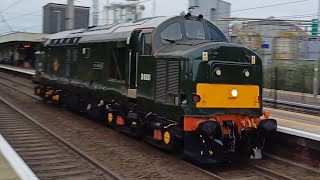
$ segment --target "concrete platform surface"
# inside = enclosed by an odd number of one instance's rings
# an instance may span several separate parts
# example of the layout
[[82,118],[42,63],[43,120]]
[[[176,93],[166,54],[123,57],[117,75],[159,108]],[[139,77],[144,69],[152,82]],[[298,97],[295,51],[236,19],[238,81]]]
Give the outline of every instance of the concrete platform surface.
[[9,163],[3,155],[4,154],[0,154],[0,180],[20,180],[19,176],[18,176]]
[[277,120],[279,126],[281,126],[298,130],[303,131],[310,133],[314,133],[315,134],[320,135],[320,117],[316,116],[299,113],[282,110],[269,108],[264,108],[264,110],[269,111],[271,115],[271,117]]

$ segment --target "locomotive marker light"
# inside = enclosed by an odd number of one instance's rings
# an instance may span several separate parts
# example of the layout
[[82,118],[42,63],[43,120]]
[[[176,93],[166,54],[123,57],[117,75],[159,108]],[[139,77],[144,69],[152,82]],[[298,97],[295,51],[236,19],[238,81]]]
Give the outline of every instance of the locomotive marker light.
[[217,68],[214,70],[216,75],[219,76],[223,75],[222,74],[222,71],[218,68]]
[[246,69],[245,71],[244,69],[244,73],[243,71],[244,76],[248,78],[250,76],[250,72]]
[[203,52],[202,55],[202,60],[204,61],[208,61],[208,52]]
[[252,65],[256,64],[256,56],[252,56],[251,59],[251,64],[254,64]]

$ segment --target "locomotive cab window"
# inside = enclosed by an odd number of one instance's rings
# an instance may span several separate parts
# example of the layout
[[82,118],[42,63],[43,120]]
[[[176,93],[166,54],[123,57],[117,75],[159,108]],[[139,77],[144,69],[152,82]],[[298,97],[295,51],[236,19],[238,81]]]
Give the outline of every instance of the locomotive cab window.
[[143,55],[152,55],[152,50],[151,37],[151,33],[144,33],[143,35],[142,33],[141,39],[142,45],[140,54]]
[[226,40],[222,34],[217,30],[218,29],[211,26],[208,26],[209,39],[214,41],[221,42],[227,41]]
[[199,39],[203,40],[206,39],[205,35],[205,31],[203,23],[201,21],[191,20],[186,20],[185,23],[186,34],[189,39]]
[[125,47],[120,47],[122,48],[113,48],[111,51],[110,63],[109,70],[109,78],[112,79],[120,81],[123,81],[125,77],[125,69],[126,71],[125,61],[127,57],[126,56],[127,52]]
[[174,41],[182,39],[182,33],[181,26],[179,22],[175,22],[168,26],[162,31],[160,37],[161,35],[161,40],[163,44],[167,44],[171,42],[169,41]]

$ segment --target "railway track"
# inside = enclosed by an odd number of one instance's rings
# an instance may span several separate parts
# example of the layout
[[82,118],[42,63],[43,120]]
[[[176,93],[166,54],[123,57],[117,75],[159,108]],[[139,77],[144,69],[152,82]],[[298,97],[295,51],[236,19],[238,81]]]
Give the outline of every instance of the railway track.
[[26,162],[40,179],[118,179],[116,180],[122,179],[121,177],[89,156],[50,130],[45,127],[16,107],[0,97],[0,132],[7,140],[11,145]]
[[[239,179],[240,177],[250,179],[283,179],[287,180],[298,179],[304,179],[306,177],[315,178],[320,177],[320,173],[316,170],[312,170],[300,167],[296,165],[292,168],[297,170],[297,172],[302,171],[308,172],[308,174],[303,174],[305,173],[300,174],[300,178],[291,172],[285,172],[285,168],[290,166],[290,167],[294,166],[292,164],[288,164],[288,162],[282,162],[283,166],[279,167],[279,163],[273,163],[278,165],[277,169],[280,169],[280,172],[277,170],[270,167],[270,164],[272,164],[272,160],[269,159],[269,167],[262,163],[250,163],[244,167],[238,166],[240,167],[225,168],[227,167],[218,168],[220,167],[208,168],[200,168],[191,164],[187,163],[187,165],[204,173],[211,177],[211,179]],[[37,97],[30,94],[33,90],[26,92],[18,86],[23,86],[26,84],[23,82],[17,81],[13,82],[16,83],[16,87],[12,85],[9,85],[1,80],[2,84],[16,90],[17,91],[22,92],[30,97],[39,99]],[[10,78],[6,78],[6,82],[10,80]],[[28,86],[24,86],[26,87],[31,88]],[[273,165],[274,167],[277,165]]]

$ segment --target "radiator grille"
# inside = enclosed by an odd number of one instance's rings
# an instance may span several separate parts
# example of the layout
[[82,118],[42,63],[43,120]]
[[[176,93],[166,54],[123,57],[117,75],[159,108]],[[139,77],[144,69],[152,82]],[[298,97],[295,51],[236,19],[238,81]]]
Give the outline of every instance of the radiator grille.
[[179,93],[179,79],[180,63],[179,61],[169,60],[157,60],[156,67],[156,74],[155,95],[155,100],[158,101],[166,103],[165,102],[168,95],[178,95]]
[[179,94],[179,74],[180,62],[178,61],[168,61],[168,83],[167,94],[170,94],[175,95]]
[[156,67],[156,77],[155,94],[155,100],[163,102],[165,102],[166,96],[166,90],[167,72],[167,62],[164,60],[157,60]]

